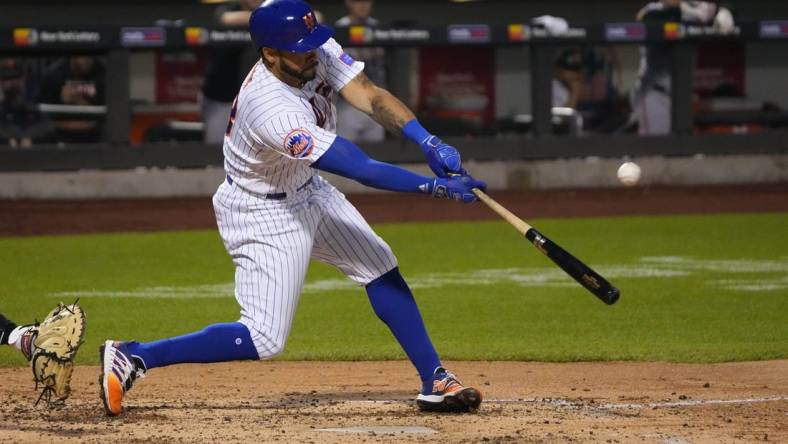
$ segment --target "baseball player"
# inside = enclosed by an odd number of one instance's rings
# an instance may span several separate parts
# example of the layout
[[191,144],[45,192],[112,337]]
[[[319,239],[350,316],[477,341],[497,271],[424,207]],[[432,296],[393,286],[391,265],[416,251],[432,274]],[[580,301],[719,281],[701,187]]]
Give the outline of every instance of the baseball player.
[[[641,55],[638,81],[633,91],[631,100],[640,135],[656,135],[669,134],[671,130],[671,63],[669,46],[662,44],[652,44],[641,48]],[[663,0],[649,3],[638,12],[637,20],[647,22],[678,22],[708,25],[713,24],[721,33],[730,33],[734,28],[733,17],[730,10],[714,3],[702,1]]]
[[14,322],[0,314],[0,345],[8,345],[17,349],[29,360],[31,355],[30,346],[32,343],[32,326],[19,326]]
[[[269,0],[253,11],[249,23],[250,35],[262,56],[243,82],[229,118],[223,146],[227,176],[214,195],[213,202],[220,235],[236,266],[235,295],[241,310],[239,322],[216,324],[191,334],[148,343],[106,341],[100,349],[102,368],[100,395],[109,416],[122,413],[122,401],[136,379],[152,369],[179,363],[201,363],[272,358],[282,352],[289,334],[310,258],[334,265],[355,282],[364,286],[374,311],[389,328],[421,376],[422,386],[416,401],[420,409],[430,411],[471,411],[479,407],[482,395],[475,389],[465,386],[443,366],[431,342],[414,299],[398,268],[397,261],[389,246],[371,228],[355,208],[317,172],[326,171],[347,177],[369,186],[392,191],[420,193],[469,203],[476,200],[472,188],[486,189],[486,184],[465,173],[458,152],[422,127],[405,105],[385,90],[377,87],[363,74],[364,63],[352,59],[331,36],[334,30],[318,23],[310,6],[300,0]],[[338,94],[393,133],[400,133],[419,145],[436,177],[427,177],[370,158],[352,142],[335,134],[335,99]]]
[[76,302],[68,305],[60,304],[48,313],[42,322],[19,326],[0,313],[0,345],[9,345],[19,350],[31,365],[34,380],[37,389],[41,387],[41,392],[36,404],[43,400],[51,406],[62,405],[71,393],[70,384],[76,354],[84,339],[86,320],[85,313]]

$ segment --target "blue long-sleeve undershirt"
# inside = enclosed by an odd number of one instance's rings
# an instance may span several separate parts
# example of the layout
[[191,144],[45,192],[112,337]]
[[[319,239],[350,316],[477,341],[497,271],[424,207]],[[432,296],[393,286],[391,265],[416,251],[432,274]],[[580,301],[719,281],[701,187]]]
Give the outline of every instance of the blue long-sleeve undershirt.
[[403,192],[431,193],[434,185],[434,179],[429,177],[420,175],[394,165],[374,160],[366,155],[359,147],[349,140],[342,137],[337,136],[334,142],[320,158],[311,165],[314,168],[352,179],[362,184],[375,188],[392,191]]

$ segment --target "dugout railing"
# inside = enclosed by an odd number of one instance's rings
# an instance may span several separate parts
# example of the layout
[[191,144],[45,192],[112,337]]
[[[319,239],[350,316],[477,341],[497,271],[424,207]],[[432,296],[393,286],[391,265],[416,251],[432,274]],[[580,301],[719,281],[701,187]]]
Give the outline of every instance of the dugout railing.
[[[647,25],[638,22],[610,23],[587,27],[572,27],[560,35],[551,35],[543,29],[520,23],[498,26],[480,24],[439,26],[427,28],[338,28],[335,38],[345,46],[381,46],[395,49],[428,46],[525,46],[530,56],[531,132],[520,137],[479,136],[447,139],[461,148],[465,158],[480,161],[502,159],[542,159],[596,156],[603,157],[662,155],[667,156],[788,153],[788,138],[783,130],[743,135],[713,134],[693,135],[692,88],[697,44],[704,41],[760,42],[783,45],[788,51],[788,20],[765,20],[741,23],[729,34],[720,34],[715,28],[674,23]],[[65,149],[54,146],[37,146],[32,149],[0,149],[0,171],[37,171],[93,169],[126,169],[138,167],[169,167],[192,168],[221,164],[222,156],[220,147],[197,142],[129,144],[132,107],[129,94],[131,53],[135,51],[161,51],[250,45],[248,34],[243,30],[185,26],[55,28],[38,26],[20,27],[0,29],[0,56],[47,56],[85,53],[103,55],[106,61],[106,108],[87,110],[104,115],[104,136],[102,142],[94,145],[75,145]],[[672,134],[667,136],[642,137],[632,134],[607,134],[554,136],[551,96],[553,62],[557,49],[569,45],[641,45],[646,43],[668,44],[672,60]],[[363,145],[373,157],[391,162],[404,163],[421,161],[420,153],[399,139]],[[44,108],[44,112],[70,112],[61,108]],[[390,88],[397,94],[397,82]]]

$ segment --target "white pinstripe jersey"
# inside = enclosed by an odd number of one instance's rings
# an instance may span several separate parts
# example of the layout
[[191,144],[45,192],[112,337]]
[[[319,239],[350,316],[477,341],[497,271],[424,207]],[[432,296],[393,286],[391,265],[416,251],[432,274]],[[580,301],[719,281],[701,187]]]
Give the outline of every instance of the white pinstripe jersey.
[[351,59],[334,39],[330,39],[317,50],[318,65],[316,77],[301,88],[291,87],[274,76],[260,60],[247,75],[234,104],[223,146],[225,170],[237,185],[248,191],[262,194],[294,191],[317,172],[309,166],[321,156],[336,139],[336,109],[334,103],[336,94],[364,69],[364,63]]

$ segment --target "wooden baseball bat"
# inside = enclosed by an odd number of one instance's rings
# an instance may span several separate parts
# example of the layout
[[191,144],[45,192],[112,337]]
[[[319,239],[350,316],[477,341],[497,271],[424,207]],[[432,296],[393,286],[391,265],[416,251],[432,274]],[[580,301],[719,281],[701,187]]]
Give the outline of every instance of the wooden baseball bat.
[[509,223],[539,250],[549,258],[565,272],[594,295],[607,304],[612,305],[619,299],[620,293],[618,289],[588,266],[542,234],[494,200],[480,189],[474,188],[473,193],[496,213]]

